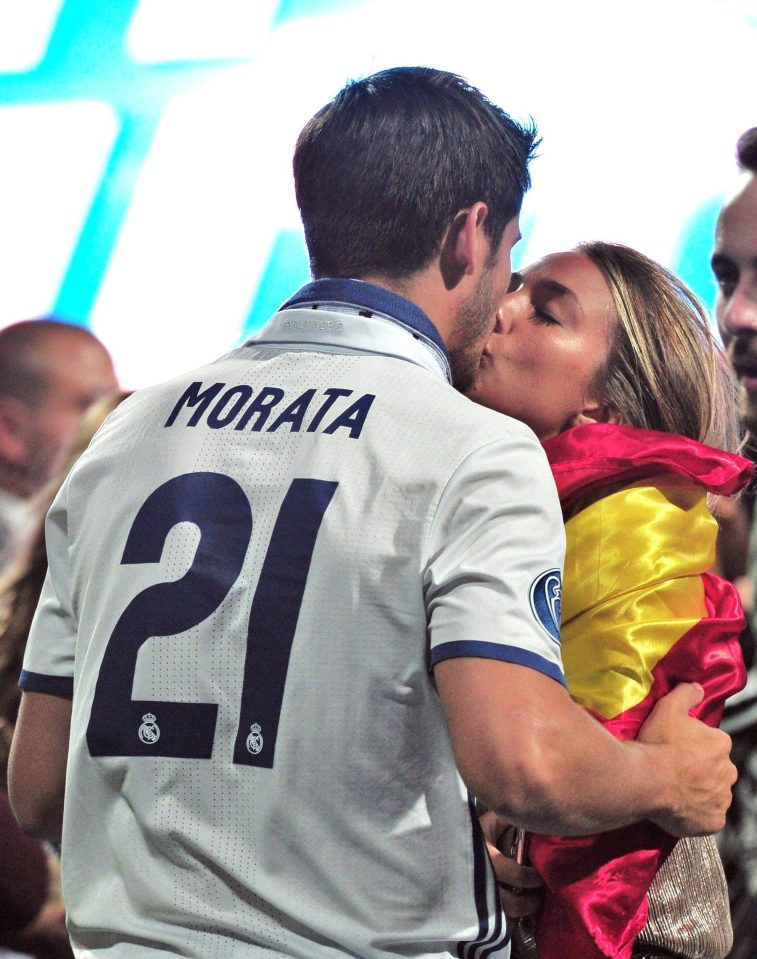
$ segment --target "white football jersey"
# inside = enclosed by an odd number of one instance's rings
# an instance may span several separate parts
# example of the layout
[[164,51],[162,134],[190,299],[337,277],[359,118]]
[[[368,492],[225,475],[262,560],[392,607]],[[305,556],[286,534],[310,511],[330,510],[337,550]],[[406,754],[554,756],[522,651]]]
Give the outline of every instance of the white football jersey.
[[128,398],[107,420],[59,493],[48,517],[49,572],[30,638],[22,687],[74,696],[62,851],[64,891],[76,955],[120,959],[180,954],[205,959],[284,956],[305,959],[416,957],[506,958],[509,938],[490,864],[453,753],[432,674],[434,662],[453,656],[479,656],[525,664],[563,682],[559,645],[559,584],[565,536],[557,497],[543,450],[528,427],[470,402],[451,388],[443,342],[420,309],[397,295],[356,280],[326,280],[307,285],[249,343],[201,369]]

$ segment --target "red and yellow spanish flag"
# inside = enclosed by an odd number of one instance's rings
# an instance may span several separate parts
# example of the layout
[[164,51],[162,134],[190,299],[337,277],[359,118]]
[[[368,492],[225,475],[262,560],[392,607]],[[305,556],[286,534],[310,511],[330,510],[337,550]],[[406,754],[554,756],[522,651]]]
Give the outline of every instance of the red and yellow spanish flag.
[[[574,428],[545,443],[566,518],[567,547],[562,602],[562,650],[567,684],[572,697],[618,738],[633,739],[656,701],[681,681],[696,681],[706,689],[703,701],[693,713],[712,726],[719,723],[725,698],[742,688],[746,679],[738,638],[745,624],[740,602],[731,584],[707,572],[714,565],[717,524],[707,508],[706,492],[729,495],[747,485],[753,468],[750,461],[675,435],[598,423]],[[537,922],[538,959],[626,959],[647,917],[646,893],[657,871],[674,846],[676,840],[649,822],[589,837],[575,838],[531,836],[530,857],[545,882],[545,897]]]

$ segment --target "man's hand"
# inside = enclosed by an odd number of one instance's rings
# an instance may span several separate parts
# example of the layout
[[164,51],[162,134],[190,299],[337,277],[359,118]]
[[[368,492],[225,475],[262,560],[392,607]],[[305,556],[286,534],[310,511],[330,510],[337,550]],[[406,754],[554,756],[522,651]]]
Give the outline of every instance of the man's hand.
[[499,886],[501,903],[508,919],[520,918],[533,914],[538,908],[542,900],[541,888],[543,884],[542,879],[534,868],[518,863],[506,853],[512,844],[513,827],[493,812],[487,811],[480,816],[479,822],[487,844],[487,848]]
[[649,818],[674,836],[711,834],[723,828],[726,812],[731,802],[731,788],[737,777],[736,768],[729,759],[731,738],[721,730],[711,728],[688,714],[702,700],[703,690],[698,684],[681,684],[657,703],[639,733],[637,741],[667,749],[666,765],[671,774],[669,778],[674,794],[666,804],[671,809]]

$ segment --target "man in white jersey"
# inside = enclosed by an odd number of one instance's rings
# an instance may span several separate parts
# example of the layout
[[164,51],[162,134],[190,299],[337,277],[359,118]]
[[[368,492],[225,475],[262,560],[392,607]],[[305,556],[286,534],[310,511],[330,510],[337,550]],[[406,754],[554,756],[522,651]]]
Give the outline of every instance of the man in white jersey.
[[719,829],[734,781],[726,736],[687,717],[700,692],[683,686],[663,702],[638,743],[620,743],[571,702],[564,688],[559,646],[559,587],[564,538],[559,506],[542,448],[527,427],[469,402],[450,386],[470,383],[509,273],[534,137],[458,77],[424,68],[401,68],[351,84],[311,120],[297,141],[295,179],[314,275],[249,343],[212,364],[128,399],[107,422],[62,489],[48,520],[50,570],[29,645],[11,774],[12,801],[24,827],[41,836],[63,833],[63,878],[72,939],[80,957],[371,957],[507,957],[509,935],[474,811],[473,796],[524,828],[574,834],[591,833],[648,817],[679,835]]

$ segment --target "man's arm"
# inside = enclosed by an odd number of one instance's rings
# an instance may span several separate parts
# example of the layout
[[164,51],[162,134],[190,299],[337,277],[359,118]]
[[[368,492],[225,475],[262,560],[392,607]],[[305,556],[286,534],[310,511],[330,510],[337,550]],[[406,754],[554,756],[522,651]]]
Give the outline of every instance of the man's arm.
[[9,796],[14,813],[22,829],[36,838],[59,841],[61,835],[65,778],[72,704],[70,700],[59,696],[35,692],[24,692],[11,749],[9,764]]
[[482,803],[512,823],[534,832],[568,835],[587,835],[649,819],[676,836],[714,833],[723,826],[737,772],[729,759],[730,739],[724,732],[707,727],[687,714],[701,697],[701,688],[683,684],[659,702],[634,743],[617,740],[572,700],[563,686],[534,669],[497,660],[469,658],[451,658],[435,665],[434,674],[449,727],[458,768],[468,788]]

